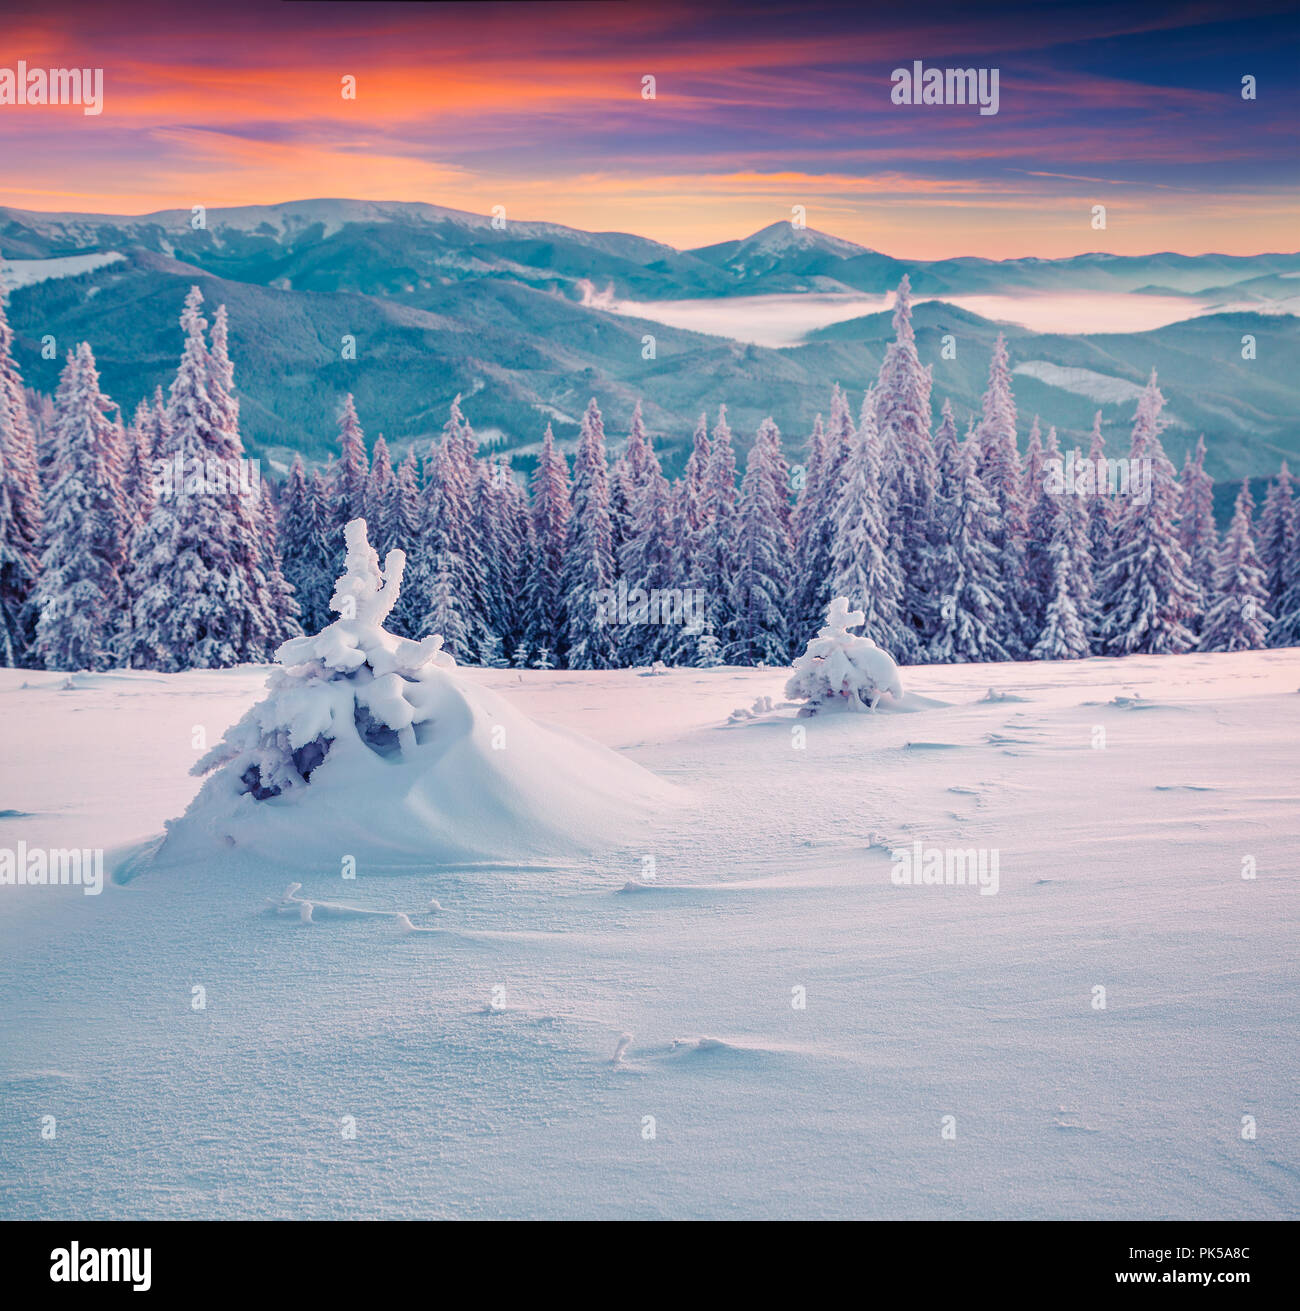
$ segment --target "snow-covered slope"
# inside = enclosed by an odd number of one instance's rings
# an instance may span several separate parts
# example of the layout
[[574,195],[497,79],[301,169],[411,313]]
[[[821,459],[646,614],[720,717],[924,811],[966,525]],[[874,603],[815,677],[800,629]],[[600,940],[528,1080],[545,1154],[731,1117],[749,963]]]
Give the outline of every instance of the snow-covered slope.
[[[537,869],[522,863],[388,875],[321,863],[284,904],[288,877],[273,865],[216,859],[84,896],[78,889],[0,888],[0,1211],[7,1217],[206,1216],[1296,1217],[1300,1212],[1294,1032],[1298,1006],[1295,740],[1300,712],[1300,652],[904,669],[912,713],[799,717],[781,701],[784,670],[461,672],[523,714],[591,737],[677,784],[683,797],[624,849]],[[0,844],[114,846],[156,831],[191,800],[198,728],[210,744],[261,695],[265,668],[220,673],[77,675],[0,671],[6,747],[0,766]],[[922,849],[998,852],[999,889],[894,884],[894,855]]]

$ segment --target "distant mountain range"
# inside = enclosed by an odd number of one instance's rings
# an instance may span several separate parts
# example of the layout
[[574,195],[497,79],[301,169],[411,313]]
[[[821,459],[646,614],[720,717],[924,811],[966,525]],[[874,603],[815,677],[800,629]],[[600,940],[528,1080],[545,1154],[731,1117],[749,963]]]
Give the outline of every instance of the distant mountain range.
[[[615,439],[638,398],[670,461],[681,456],[699,412],[724,402],[742,434],[771,413],[797,450],[837,381],[859,402],[892,333],[886,312],[811,331],[800,345],[774,349],[670,327],[606,308],[612,302],[891,292],[906,272],[918,296],[1018,295],[1081,291],[1188,297],[1188,319],[1150,332],[1070,336],[1001,325],[939,300],[917,305],[914,318],[921,357],[934,365],[936,409],[949,396],[961,422],[979,405],[992,341],[1000,329],[1008,335],[1024,429],[1035,411],[1069,438],[1082,437],[1099,407],[1114,439],[1125,439],[1136,389],[1155,366],[1176,424],[1167,440],[1176,457],[1204,431],[1216,477],[1272,472],[1281,456],[1300,457],[1300,318],[1300,254],[1123,257],[1097,254],[1061,259],[903,261],[814,230],[779,222],[743,240],[683,252],[640,237],[511,220],[499,231],[491,218],[418,203],[316,200],[207,211],[199,228],[188,210],[126,217],[0,210],[0,277],[13,287],[10,311],[26,379],[52,392],[61,360],[41,360],[41,338],[52,333],[60,356],[78,339],[92,342],[107,391],[126,409],[172,375],[181,346],[177,320],[186,286],[199,282],[210,304],[227,303],[246,438],[254,452],[282,462],[294,449],[319,460],[333,449],[337,403],[351,390],[370,435],[382,431],[398,449],[436,433],[456,392],[479,433],[526,457],[549,419],[560,437],[571,438],[588,397],[598,396]],[[1257,359],[1240,358],[1245,334],[1257,338]],[[956,359],[940,357],[945,333],[956,339]],[[356,359],[343,359],[343,338],[355,338]],[[655,337],[655,358],[643,359],[644,336]]]

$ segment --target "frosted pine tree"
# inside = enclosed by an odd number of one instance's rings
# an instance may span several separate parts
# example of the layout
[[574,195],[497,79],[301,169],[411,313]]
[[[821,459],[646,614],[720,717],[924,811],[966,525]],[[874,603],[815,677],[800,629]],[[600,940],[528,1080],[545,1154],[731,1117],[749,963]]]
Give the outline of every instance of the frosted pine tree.
[[42,533],[42,491],[35,433],[26,394],[13,354],[13,334],[6,315],[6,293],[0,284],[0,485],[5,504],[0,507],[0,665],[15,666],[31,660],[35,613],[29,603],[36,580]]
[[780,435],[775,423],[769,418],[763,421],[748,455],[738,505],[736,568],[731,595],[734,641],[738,657],[751,664],[783,664],[788,658],[788,637],[784,608],[790,580],[790,544],[786,519],[786,466],[780,450]]
[[[389,544],[389,549],[402,549],[410,561],[422,561],[424,546],[422,538],[424,510],[419,472],[414,447],[411,447],[395,473],[383,520],[381,535]],[[402,591],[390,616],[390,625],[399,635],[418,639],[424,635],[420,627],[421,598],[412,586]],[[418,565],[414,576],[424,577],[423,569]]]
[[27,658],[32,639],[29,602],[38,572],[38,561],[15,511],[15,482],[8,462],[6,437],[11,424],[7,398],[0,388],[0,666],[15,667]]
[[598,607],[602,594],[610,594],[615,585],[615,567],[603,420],[594,396],[584,413],[573,470],[572,511],[567,528],[562,587],[564,619],[563,644],[569,668],[612,668],[618,664],[616,634]]
[[561,649],[561,636],[564,625],[563,604],[563,582],[566,538],[571,511],[568,465],[563,453],[557,446],[549,422],[543,438],[541,453],[531,481],[531,510],[534,552],[528,573],[524,603],[528,626],[528,643],[537,651],[545,649],[550,658]]
[[265,582],[265,592],[267,603],[273,622],[270,633],[270,646],[274,647],[291,638],[301,636],[303,630],[300,623],[301,608],[296,598],[294,589],[283,572],[278,515],[268,482],[262,481],[260,486],[259,526],[260,530],[260,546],[259,567]]
[[[133,667],[173,671],[188,668],[217,668],[269,658],[276,626],[260,561],[258,497],[240,484],[229,462],[243,457],[237,428],[231,428],[233,399],[224,378],[224,369],[209,358],[199,288],[193,287],[180,320],[187,337],[180,365],[170,391],[166,444],[158,454],[174,470],[180,460],[183,479],[160,490],[148,518],[132,540],[127,588],[131,601],[130,662]],[[208,481],[213,471],[225,478],[224,490]]]
[[856,610],[862,611],[865,634],[888,651],[902,650],[908,642],[900,607],[903,584],[897,561],[888,549],[888,533],[881,501],[881,476],[878,444],[875,439],[872,409],[863,406],[863,424],[854,437],[842,470],[838,497],[828,516],[830,543],[828,563],[829,577],[820,590],[844,599]]
[[455,398],[434,457],[428,467],[425,492],[425,536],[423,571],[427,570],[428,586],[424,593],[429,607],[418,625],[421,631],[442,633],[449,653],[462,662],[475,662],[492,653],[493,645],[487,614],[486,582],[482,546],[476,533],[473,497],[477,479],[476,439]]
[[1300,646],[1300,533],[1297,533],[1282,575],[1282,591],[1279,599],[1273,608],[1273,612],[1276,616],[1268,634],[1268,645],[1272,647]]
[[1188,626],[1199,600],[1196,586],[1190,575],[1190,561],[1178,539],[1178,506],[1181,491],[1158,434],[1166,424],[1161,412],[1165,403],[1153,373],[1137,405],[1130,453],[1149,485],[1149,499],[1128,495],[1119,512],[1111,555],[1097,582],[1098,628],[1106,655],[1183,653],[1192,647],[1195,640]]
[[936,473],[936,495],[941,503],[936,517],[942,525],[942,504],[950,500],[959,470],[960,452],[957,432],[950,401],[945,398],[941,412],[941,421],[934,434],[933,443]]
[[702,549],[706,522],[706,480],[710,449],[706,415],[701,413],[693,436],[691,452],[687,459],[682,476],[672,489],[673,506],[672,535],[675,544],[677,572],[684,585],[693,585],[696,578],[695,561]]
[[1237,651],[1255,649],[1265,646],[1273,617],[1267,610],[1268,600],[1266,574],[1257,556],[1251,524],[1253,505],[1248,480],[1244,480],[1236,500],[1233,517],[1217,552],[1211,603],[1204,616],[1199,649],[1206,651]]
[[938,584],[938,627],[929,652],[935,661],[956,663],[998,661],[1012,658],[1003,641],[1008,628],[1007,605],[998,539],[1000,519],[996,502],[979,477],[980,444],[977,437],[971,435],[961,446],[950,498],[940,509],[944,530],[944,546],[935,567]]
[[1218,546],[1218,536],[1214,520],[1213,497],[1213,481],[1204,469],[1205,445],[1203,435],[1198,441],[1194,454],[1188,451],[1180,479],[1179,540],[1190,561],[1189,574],[1197,590],[1196,613],[1188,627],[1197,628],[1213,596],[1213,577]]
[[[795,591],[791,608],[791,636],[796,642],[804,633],[821,623],[832,593],[828,590],[833,571],[831,556],[838,507],[850,455],[856,445],[856,432],[845,394],[836,383],[832,393],[829,423],[819,443],[816,428],[811,441],[807,485],[792,521],[797,566]],[[862,425],[875,433],[869,393],[862,410]]]
[[329,622],[328,600],[332,586],[331,570],[331,552],[326,544],[325,512],[319,479],[307,475],[300,455],[296,455],[288,476],[283,496],[279,527],[284,576],[292,587],[300,609],[300,620],[304,631],[317,632]]
[[935,519],[936,470],[931,437],[931,372],[919,362],[911,320],[910,279],[904,275],[897,293],[893,317],[895,339],[886,349],[874,398],[874,411],[881,449],[882,500],[888,519],[890,551],[898,563],[903,582],[902,609],[905,639],[893,654],[904,663],[914,663],[925,650],[937,625],[936,582],[934,575],[936,534]]
[[[629,506],[628,530],[619,558],[619,571],[629,590],[641,589],[649,599],[651,592],[683,587],[684,579],[678,575],[672,537],[672,505],[670,489],[648,434],[641,435],[643,465],[639,483],[631,483],[634,498]],[[670,654],[680,635],[674,625],[647,623],[626,625],[620,635],[620,657],[625,664],[649,664]],[[639,407],[633,421],[635,425],[640,419]]]
[[155,443],[155,412],[151,402],[143,400],[138,404],[131,424],[125,429],[123,451],[123,496],[132,518],[132,530],[147,518],[154,498],[153,484],[154,480],[153,455]]
[[363,514],[367,522],[373,546],[377,553],[383,554],[391,547],[401,547],[402,543],[389,541],[384,535],[389,518],[389,503],[393,493],[395,477],[387,444],[381,432],[376,439],[367,478],[363,504]]
[[1269,609],[1275,613],[1286,586],[1286,573],[1288,562],[1294,553],[1300,522],[1292,492],[1292,481],[1287,464],[1283,461],[1278,476],[1269,486],[1259,520],[1257,535],[1259,560],[1265,571]]
[[1028,528],[1019,453],[1016,438],[1016,413],[1005,337],[999,333],[991,359],[988,386],[983,398],[982,416],[977,428],[979,444],[978,478],[993,499],[996,511],[992,532],[1005,603],[1001,609],[999,622],[1005,625],[998,635],[998,646],[1015,658],[1026,653],[1024,609],[1024,543]]
[[334,573],[341,572],[343,565],[343,528],[354,518],[365,516],[366,496],[369,479],[369,466],[364,434],[356,410],[353,395],[349,392],[345,397],[339,419],[340,460],[333,465],[328,507],[330,514],[328,539],[335,553]]
[[710,453],[705,482],[705,510],[706,528],[696,563],[694,585],[704,592],[705,629],[714,633],[722,643],[725,652],[733,637],[731,599],[735,580],[738,539],[736,464],[731,431],[726,418],[726,406],[721,404],[712,434]]
[[1053,539],[1058,529],[1058,501],[1070,491],[1050,494],[1044,484],[1047,469],[1061,469],[1061,455],[1055,428],[1050,428],[1047,439],[1043,442],[1036,417],[1030,435],[1029,450],[1025,464],[1025,497],[1027,508],[1027,534],[1025,546],[1025,589],[1022,608],[1026,636],[1036,643],[1044,628],[1048,604],[1054,596],[1057,565],[1054,555]]
[[90,345],[82,342],[68,357],[56,395],[54,478],[47,499],[40,573],[32,600],[37,611],[36,650],[47,669],[102,670],[118,663],[124,612],[123,571],[132,516],[123,496],[122,439],[120,428],[108,415],[115,407],[101,391]]
[[[1093,577],[1088,510],[1084,499],[1067,487],[1058,493],[1044,492],[1038,506],[1047,505],[1051,513],[1047,537],[1047,572],[1044,582],[1046,603],[1044,607],[1041,632],[1031,654],[1037,659],[1078,659],[1089,655],[1091,647]],[[1051,459],[1055,444],[1055,429],[1049,435],[1046,458]],[[1075,451],[1076,463],[1082,453]]]

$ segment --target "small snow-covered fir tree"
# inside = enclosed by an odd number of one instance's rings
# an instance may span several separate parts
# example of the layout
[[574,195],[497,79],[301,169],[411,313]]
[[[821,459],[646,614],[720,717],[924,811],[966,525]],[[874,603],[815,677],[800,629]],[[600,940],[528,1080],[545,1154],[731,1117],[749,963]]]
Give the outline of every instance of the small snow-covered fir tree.
[[1196,611],[1199,598],[1190,574],[1190,561],[1178,539],[1177,515],[1180,492],[1174,471],[1158,435],[1166,423],[1162,413],[1164,401],[1153,372],[1136,410],[1130,458],[1137,461],[1149,486],[1149,497],[1127,496],[1119,513],[1110,560],[1098,579],[1099,629],[1107,655],[1136,653],[1167,654],[1188,651],[1196,641],[1187,624]]
[[[328,509],[331,517],[327,528],[336,553],[342,551],[342,534],[344,526],[354,518],[364,515],[366,508],[366,496],[369,479],[369,464],[364,434],[356,409],[353,395],[349,392],[344,399],[339,419],[340,460],[332,466]],[[342,565],[342,554],[336,555],[335,572]]]
[[1278,476],[1269,486],[1260,515],[1257,532],[1259,562],[1265,570],[1269,609],[1275,613],[1286,586],[1287,565],[1295,549],[1297,536],[1300,532],[1300,519],[1292,491],[1292,480],[1287,464],[1283,460]]
[[7,398],[0,387],[0,666],[15,667],[27,658],[32,636],[28,620],[29,602],[37,575],[38,562],[34,544],[29,543],[15,507],[16,480],[12,478],[6,438],[11,422]]
[[1218,545],[1218,536],[1214,521],[1213,481],[1203,467],[1206,451],[1203,434],[1198,441],[1195,451],[1187,453],[1180,480],[1179,540],[1189,559],[1189,575],[1196,588],[1197,596],[1196,612],[1188,622],[1189,628],[1199,628],[1204,612],[1212,601],[1214,568]]
[[0,498],[4,498],[0,508],[0,665],[12,666],[31,662],[35,612],[29,604],[37,576],[42,536],[43,511],[41,477],[34,426],[22,380],[13,353],[13,333],[6,316],[6,290],[0,284]]
[[307,475],[301,457],[296,455],[286,481],[280,516],[279,533],[284,575],[292,587],[300,609],[300,621],[305,631],[316,632],[328,622],[328,601],[331,589],[329,570],[332,553],[326,543],[325,512],[319,479]]
[[482,545],[476,530],[473,496],[477,481],[476,439],[461,410],[458,395],[452,403],[449,417],[426,472],[424,538],[421,555],[420,589],[425,610],[415,628],[422,632],[441,632],[449,652],[464,663],[480,659],[489,652],[491,633],[487,612],[487,589]]
[[[1031,655],[1037,659],[1078,659],[1089,655],[1093,582],[1088,513],[1082,498],[1068,488],[1058,493],[1043,493],[1052,513],[1048,530],[1047,573],[1044,582],[1046,601],[1043,612],[1042,629]],[[1050,452],[1055,443],[1054,429],[1047,445]],[[1081,454],[1075,450],[1076,463]]]
[[1236,651],[1256,649],[1265,645],[1273,618],[1267,609],[1268,601],[1266,576],[1257,556],[1251,526],[1252,499],[1248,480],[1244,480],[1236,501],[1233,517],[1218,550],[1213,581],[1213,599],[1202,623],[1200,649],[1204,651]]
[[[638,481],[630,483],[631,495],[628,524],[619,559],[619,572],[630,590],[640,588],[649,596],[653,592],[682,587],[685,580],[678,574],[672,534],[672,501],[670,487],[663,475],[649,435],[642,427],[640,439],[642,469]],[[671,624],[627,624],[620,635],[620,655],[623,663],[630,665],[650,664],[671,652],[679,637]],[[634,418],[634,427],[641,426],[639,405]]]
[[556,444],[551,425],[547,423],[542,448],[531,482],[532,502],[531,506],[534,552],[527,578],[524,602],[529,643],[533,646],[546,649],[548,656],[558,649],[564,624],[563,607],[563,582],[566,538],[571,511],[568,467],[564,454]]
[[[278,625],[261,561],[259,497],[233,477],[232,463],[243,457],[226,367],[210,358],[205,339],[199,287],[193,287],[180,320],[187,337],[178,373],[171,387],[164,449],[157,455],[184,476],[158,493],[148,518],[132,539],[127,585],[132,608],[128,650],[132,667],[172,671],[188,668],[222,668],[249,661],[263,661],[271,654]],[[225,470],[217,484],[209,485],[208,473]]]
[[[268,682],[267,695],[228,731],[220,744],[198,761],[191,772],[199,776],[213,774],[203,789],[264,801],[309,787],[313,773],[329,758],[369,751],[396,759],[410,754],[419,742],[436,731],[431,720],[434,692],[428,685],[430,671],[452,667],[455,662],[442,649],[442,637],[435,634],[418,643],[389,634],[383,626],[399,595],[405,563],[403,551],[389,551],[383,570],[367,539],[364,519],[346,525],[345,572],[336,585],[329,607],[340,616],[317,635],[292,638],[276,651],[277,668]],[[202,792],[196,805],[201,811],[205,798]]]
[[573,472],[572,513],[568,523],[562,581],[564,628],[563,640],[568,668],[612,668],[618,664],[616,636],[597,603],[601,594],[611,592],[615,584],[615,567],[603,420],[594,396],[584,413]]
[[895,557],[890,553],[887,527],[881,502],[880,452],[874,428],[874,411],[864,404],[862,424],[854,436],[845,462],[841,467],[842,479],[837,500],[831,507],[829,568],[830,576],[819,591],[846,598],[863,616],[867,631],[876,634],[887,648],[901,651],[910,644],[901,613],[903,582]]
[[279,516],[268,482],[262,481],[260,487],[259,523],[260,531],[260,546],[259,567],[265,582],[267,605],[273,624],[268,638],[277,645],[290,638],[302,635],[301,610],[293,588],[284,574],[281,553]]
[[[1095,493],[1087,498],[1088,533],[1094,581],[1108,564],[1113,544],[1114,528],[1117,516],[1116,498],[1110,493],[1108,480],[1101,473],[1105,456],[1105,440],[1101,430],[1102,413],[1099,409],[1095,413],[1090,438],[1089,457],[1094,473]],[[1098,627],[1100,611],[1093,605],[1089,643],[1093,654],[1101,654],[1103,641]]]
[[873,404],[881,451],[881,497],[887,518],[890,550],[902,575],[901,611],[905,643],[895,652],[906,664],[918,660],[930,642],[938,623],[935,569],[936,528],[935,523],[936,468],[931,436],[931,370],[919,362],[911,320],[910,279],[904,275],[897,292],[893,317],[895,339],[885,350]]
[[692,446],[681,477],[672,488],[672,535],[675,545],[677,569],[684,586],[696,585],[696,559],[703,546],[703,536],[707,520],[706,493],[706,478],[710,449],[706,415],[701,413],[692,440]]
[[692,585],[702,591],[705,611],[703,626],[716,634],[725,647],[732,635],[731,601],[736,571],[738,521],[737,515],[736,461],[725,405],[721,405],[712,432],[709,459],[705,474],[705,524],[700,545],[695,558]]
[[731,599],[733,641],[738,654],[750,664],[780,664],[788,657],[784,606],[789,584],[790,543],[784,510],[787,505],[784,461],[780,453],[780,435],[775,423],[769,418],[763,421],[747,458],[738,509],[736,564]]
[[999,570],[1004,556],[998,546],[999,516],[997,504],[979,477],[980,442],[973,433],[962,445],[949,499],[941,508],[945,539],[935,568],[938,585],[938,623],[929,653],[934,661],[958,663],[1007,660],[1012,657],[1002,641],[1009,630],[1005,581]]
[[389,503],[392,496],[395,478],[388,446],[381,432],[375,441],[363,499],[363,511],[376,552],[382,553],[390,546],[401,546],[399,542],[390,542],[384,535],[389,519]]
[[1024,467],[1024,498],[1026,509],[1026,529],[1024,569],[1025,585],[1022,600],[1023,633],[1028,646],[1036,643],[1044,627],[1047,606],[1053,594],[1054,561],[1052,557],[1052,539],[1056,526],[1059,496],[1048,492],[1044,482],[1044,475],[1050,461],[1061,459],[1055,429],[1051,428],[1045,441],[1036,415],[1031,427]]
[[836,597],[829,603],[825,624],[794,663],[792,674],[785,687],[785,697],[808,703],[798,712],[803,717],[826,710],[873,711],[882,695],[886,693],[897,699],[903,697],[901,677],[896,661],[868,636],[852,634],[849,630],[863,626],[865,617],[861,611],[853,611],[844,597]]
[[1027,651],[1024,611],[1025,541],[1028,529],[1021,468],[1016,436],[1016,412],[1005,336],[999,333],[991,359],[988,386],[983,398],[982,417],[976,429],[979,443],[979,462],[976,472],[981,484],[993,499],[995,511],[992,533],[1003,604],[998,608],[996,643],[1014,659]]
[[40,575],[32,598],[37,611],[36,648],[47,669],[100,670],[118,663],[125,608],[123,573],[133,515],[123,496],[122,435],[119,425],[108,416],[115,406],[101,392],[94,358],[88,343],[81,343],[68,357],[56,395],[54,480],[47,501]]

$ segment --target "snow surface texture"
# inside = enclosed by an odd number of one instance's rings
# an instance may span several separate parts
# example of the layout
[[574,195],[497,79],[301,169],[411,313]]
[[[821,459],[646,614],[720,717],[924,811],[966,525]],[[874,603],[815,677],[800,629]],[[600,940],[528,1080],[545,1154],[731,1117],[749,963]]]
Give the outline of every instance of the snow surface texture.
[[382,628],[399,596],[406,556],[391,550],[382,572],[361,518],[346,525],[346,568],[330,604],[339,617],[316,636],[291,639],[280,647],[266,694],[192,770],[211,777],[157,852],[148,846],[125,864],[129,874],[237,853],[289,870],[335,864],[362,851],[370,864],[393,868],[549,858],[626,842],[654,806],[669,803],[674,789],[637,764],[595,743],[534,723],[501,698],[464,680],[436,634],[418,643],[394,636]]
[[[520,712],[561,722],[681,785],[644,845],[551,867],[387,872],[359,856],[354,881],[333,861],[300,876],[232,853],[103,891],[0,887],[0,1214],[25,1218],[372,1216],[1290,1218],[1300,1215],[1300,1101],[1296,1077],[1296,749],[1300,655],[1272,652],[905,669],[909,696],[928,699],[924,711],[795,717],[775,669],[576,672],[456,669],[470,700],[500,692]],[[192,800],[195,724],[214,740],[264,694],[265,668],[173,675],[0,672],[0,844],[115,846],[157,830]],[[1000,849],[1000,891],[893,885],[890,850],[914,842]],[[769,698],[772,710],[727,727],[730,710]]]

